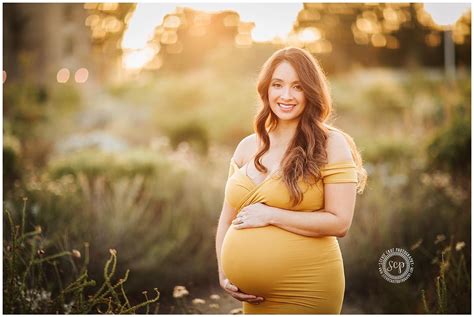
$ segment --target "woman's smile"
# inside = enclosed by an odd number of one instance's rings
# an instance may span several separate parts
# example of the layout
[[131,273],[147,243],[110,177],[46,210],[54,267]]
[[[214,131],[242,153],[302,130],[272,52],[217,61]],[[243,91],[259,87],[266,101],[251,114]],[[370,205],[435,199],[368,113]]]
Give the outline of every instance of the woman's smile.
[[281,111],[286,112],[291,112],[296,106],[296,104],[289,104],[281,103],[277,103]]

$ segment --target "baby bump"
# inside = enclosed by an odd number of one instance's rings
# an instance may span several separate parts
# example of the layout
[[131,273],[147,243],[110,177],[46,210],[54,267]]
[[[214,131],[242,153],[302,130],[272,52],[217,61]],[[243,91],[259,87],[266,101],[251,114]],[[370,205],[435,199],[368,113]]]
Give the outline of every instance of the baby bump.
[[288,303],[288,297],[292,297],[296,302],[300,300],[303,305],[311,298],[325,298],[324,294],[334,296],[342,296],[344,291],[344,276],[342,260],[338,242],[335,237],[328,237],[316,238],[299,235],[273,226],[237,230],[231,225],[224,239],[221,255],[222,267],[228,279],[246,293],[263,296],[267,299],[277,301],[281,298]]

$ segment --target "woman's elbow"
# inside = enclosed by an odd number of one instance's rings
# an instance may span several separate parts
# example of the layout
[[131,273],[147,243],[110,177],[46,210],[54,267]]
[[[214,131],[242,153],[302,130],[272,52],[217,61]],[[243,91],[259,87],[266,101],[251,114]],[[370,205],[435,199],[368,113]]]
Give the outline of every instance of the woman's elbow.
[[343,223],[342,223],[338,231],[337,232],[336,236],[340,238],[345,237],[348,232],[351,225],[351,223],[349,222],[345,222]]
[[345,237],[348,231],[349,230],[341,230],[343,231],[339,231],[336,235],[336,237],[340,238]]

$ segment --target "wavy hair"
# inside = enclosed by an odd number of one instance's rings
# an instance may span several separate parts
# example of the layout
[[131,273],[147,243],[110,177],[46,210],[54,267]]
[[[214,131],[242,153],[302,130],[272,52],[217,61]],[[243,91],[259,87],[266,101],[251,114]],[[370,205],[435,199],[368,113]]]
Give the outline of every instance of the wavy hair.
[[295,134],[286,151],[280,167],[285,185],[289,189],[291,201],[294,207],[303,200],[303,194],[298,184],[298,179],[303,178],[305,182],[313,184],[322,178],[320,168],[327,163],[327,155],[325,150],[327,142],[329,130],[336,130],[342,133],[349,143],[354,161],[357,167],[358,179],[357,189],[358,193],[362,193],[368,176],[362,165],[362,159],[351,137],[342,131],[329,126],[325,122],[332,114],[332,103],[326,77],[319,64],[311,54],[302,49],[294,47],[288,47],[277,51],[265,62],[258,77],[257,90],[261,100],[261,107],[254,120],[254,128],[260,142],[259,148],[254,159],[255,167],[262,173],[267,173],[267,169],[261,162],[262,157],[270,148],[269,132],[276,128],[279,118],[271,111],[268,95],[268,91],[272,76],[277,66],[282,62],[288,62],[295,70],[298,75],[306,101],[306,106],[300,117]]

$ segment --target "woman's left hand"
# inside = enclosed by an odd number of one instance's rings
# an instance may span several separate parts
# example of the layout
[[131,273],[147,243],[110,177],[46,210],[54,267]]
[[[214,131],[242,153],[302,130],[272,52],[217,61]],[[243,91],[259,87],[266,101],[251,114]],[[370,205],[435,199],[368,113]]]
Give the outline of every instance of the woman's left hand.
[[256,203],[245,207],[239,212],[237,216],[232,222],[235,229],[255,228],[260,227],[264,227],[270,225],[270,220],[272,213],[272,207],[266,205],[261,203]]

